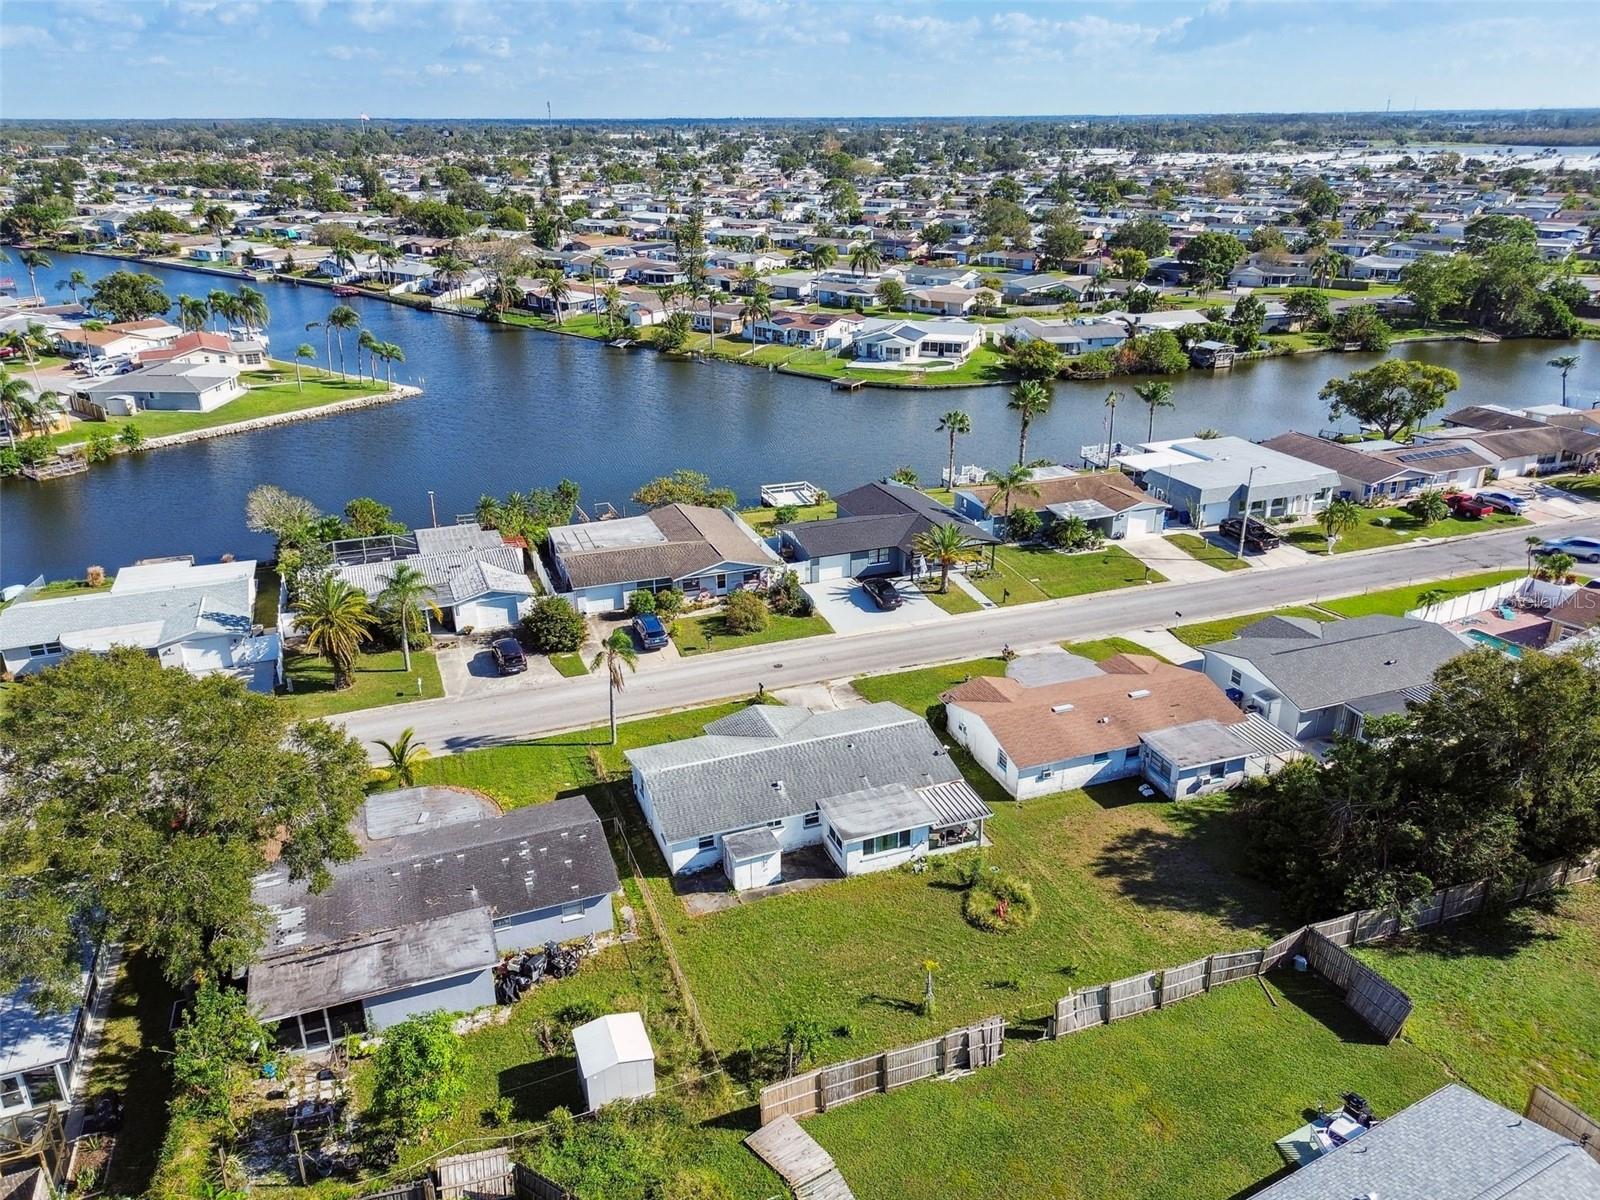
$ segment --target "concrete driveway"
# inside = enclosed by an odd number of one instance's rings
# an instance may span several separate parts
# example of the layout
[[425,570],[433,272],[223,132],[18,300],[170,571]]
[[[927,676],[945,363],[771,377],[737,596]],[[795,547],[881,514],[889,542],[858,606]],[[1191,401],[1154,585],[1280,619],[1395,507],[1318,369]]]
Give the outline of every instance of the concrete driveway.
[[1159,536],[1131,537],[1110,544],[1119,547],[1171,581],[1182,583],[1201,582],[1216,578],[1221,572],[1216,568],[1193,557],[1183,550]]
[[1529,505],[1525,515],[1535,522],[1539,523],[1600,515],[1600,501],[1591,500],[1581,495],[1564,491],[1547,483],[1524,479],[1498,481],[1487,488],[1510,491],[1527,498]]
[[462,638],[438,653],[438,661],[446,695],[453,697],[489,695],[516,692],[534,685],[557,681],[562,677],[544,656],[528,652],[527,657],[528,670],[515,675],[501,677],[490,648],[472,639]]
[[838,634],[851,634],[879,631],[947,619],[951,616],[940,608],[908,578],[894,578],[894,582],[904,600],[900,608],[887,611],[879,610],[858,583],[849,579],[802,585],[818,612]]

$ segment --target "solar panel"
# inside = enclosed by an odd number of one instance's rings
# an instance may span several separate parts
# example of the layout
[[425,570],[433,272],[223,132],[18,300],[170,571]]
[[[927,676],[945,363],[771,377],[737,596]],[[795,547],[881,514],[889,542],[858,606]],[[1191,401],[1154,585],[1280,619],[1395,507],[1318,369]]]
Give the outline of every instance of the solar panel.
[[1456,448],[1445,448],[1403,453],[1396,456],[1397,460],[1403,462],[1415,462],[1449,456],[1459,453]]

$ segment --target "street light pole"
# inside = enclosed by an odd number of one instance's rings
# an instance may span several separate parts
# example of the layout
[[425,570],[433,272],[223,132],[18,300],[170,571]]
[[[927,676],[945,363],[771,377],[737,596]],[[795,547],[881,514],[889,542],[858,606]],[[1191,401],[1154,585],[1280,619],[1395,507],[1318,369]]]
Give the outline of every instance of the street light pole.
[[1254,474],[1264,467],[1260,464],[1251,467],[1248,474],[1236,559],[1242,561],[1244,554],[1246,534],[1250,517],[1251,495]]

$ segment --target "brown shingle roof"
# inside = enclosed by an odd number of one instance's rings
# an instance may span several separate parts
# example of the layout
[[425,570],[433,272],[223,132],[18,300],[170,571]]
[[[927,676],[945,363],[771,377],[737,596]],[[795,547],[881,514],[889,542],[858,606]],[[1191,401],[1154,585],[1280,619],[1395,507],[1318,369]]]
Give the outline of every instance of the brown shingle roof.
[[[1100,664],[1104,675],[1030,688],[1006,677],[974,679],[947,691],[942,698],[982,719],[1010,759],[1020,767],[1036,766],[1134,746],[1141,734],[1208,719],[1230,726],[1246,720],[1240,710],[1204,675],[1141,655],[1117,655]],[[1073,705],[1069,711],[1052,711],[1063,704]],[[1129,695],[1142,690],[1150,694],[1138,697]]]
[[572,587],[582,588],[660,578],[681,579],[725,561],[765,566],[778,564],[762,544],[743,534],[727,514],[718,509],[673,503],[645,514],[663,535],[666,541],[587,550],[568,549],[561,552],[562,563]]
[[[1027,507],[1042,509],[1052,505],[1093,499],[1114,512],[1121,512],[1141,504],[1156,504],[1161,503],[1139,488],[1120,473],[1069,476],[1035,481],[1033,485],[1038,494],[1017,493],[1013,501],[1013,508]],[[996,490],[987,484],[960,489],[976,497],[982,503],[987,504]]]
[[1571,628],[1586,629],[1600,625],[1600,583],[1590,583],[1576,592],[1548,613],[1550,620]]

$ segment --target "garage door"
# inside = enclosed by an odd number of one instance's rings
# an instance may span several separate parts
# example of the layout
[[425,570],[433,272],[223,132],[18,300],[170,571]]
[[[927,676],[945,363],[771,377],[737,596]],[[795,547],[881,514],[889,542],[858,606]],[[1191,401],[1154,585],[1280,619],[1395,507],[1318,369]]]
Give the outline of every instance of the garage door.
[[1158,510],[1138,511],[1129,513],[1127,523],[1127,533],[1131,536],[1143,536],[1159,533],[1162,527],[1162,513]]
[[458,606],[456,610],[456,625],[458,629],[469,626],[479,631],[506,628],[517,623],[518,596],[485,597]]
[[813,560],[814,570],[811,582],[819,582],[842,579],[849,576],[849,556],[831,556]]

